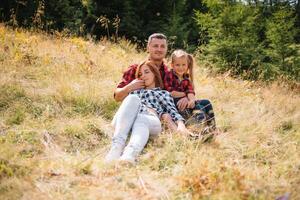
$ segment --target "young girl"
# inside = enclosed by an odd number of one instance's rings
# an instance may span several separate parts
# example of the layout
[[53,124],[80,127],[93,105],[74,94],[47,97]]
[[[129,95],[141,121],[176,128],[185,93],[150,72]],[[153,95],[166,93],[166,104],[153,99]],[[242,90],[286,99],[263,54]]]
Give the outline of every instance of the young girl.
[[[215,122],[213,109],[211,104],[209,100],[195,100],[195,96],[193,80],[193,57],[189,54],[182,50],[175,50],[171,55],[171,70],[165,75],[164,82],[164,86],[167,91],[169,91],[174,99],[175,104],[183,117],[189,122],[198,123],[200,124],[205,123],[211,128],[215,129]],[[182,102],[182,98],[187,98],[188,101],[186,107]],[[170,121],[170,117],[167,115],[162,116],[166,121]]]
[[[107,162],[113,161],[118,159],[132,163],[135,163],[136,158],[140,152],[141,152],[148,141],[149,135],[158,135],[161,131],[161,127],[160,118],[163,113],[168,113],[174,122],[176,122],[177,130],[188,134],[190,133],[185,126],[183,117],[179,114],[173,101],[173,99],[167,91],[161,89],[163,86],[159,70],[151,61],[146,61],[137,67],[136,78],[144,81],[145,89],[141,89],[133,91],[125,98],[113,119],[113,124],[115,128],[111,148],[106,157]],[[128,144],[125,149],[124,149],[127,138],[131,129],[132,133]]]

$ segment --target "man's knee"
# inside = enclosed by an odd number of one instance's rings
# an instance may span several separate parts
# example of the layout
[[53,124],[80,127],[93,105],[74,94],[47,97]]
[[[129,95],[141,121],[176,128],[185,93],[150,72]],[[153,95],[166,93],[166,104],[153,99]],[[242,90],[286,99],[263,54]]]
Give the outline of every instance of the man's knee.
[[211,104],[210,100],[206,99],[200,99],[202,100],[197,100],[196,103],[198,103],[204,106],[207,105],[211,105]]
[[205,99],[200,99],[202,100],[197,100],[195,104],[195,108],[197,109],[206,110],[212,110],[213,108],[212,109],[212,105],[210,101],[211,100]]

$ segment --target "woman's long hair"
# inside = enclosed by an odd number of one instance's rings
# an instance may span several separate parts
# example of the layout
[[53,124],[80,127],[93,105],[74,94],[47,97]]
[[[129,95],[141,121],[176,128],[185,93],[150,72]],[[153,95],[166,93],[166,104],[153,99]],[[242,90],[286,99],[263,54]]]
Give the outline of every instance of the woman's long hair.
[[136,78],[140,78],[140,72],[141,68],[143,65],[147,65],[151,71],[154,75],[155,87],[161,87],[159,88],[163,89],[163,83],[160,72],[159,71],[157,66],[152,62],[147,60],[147,61],[142,62],[137,68],[135,76]]

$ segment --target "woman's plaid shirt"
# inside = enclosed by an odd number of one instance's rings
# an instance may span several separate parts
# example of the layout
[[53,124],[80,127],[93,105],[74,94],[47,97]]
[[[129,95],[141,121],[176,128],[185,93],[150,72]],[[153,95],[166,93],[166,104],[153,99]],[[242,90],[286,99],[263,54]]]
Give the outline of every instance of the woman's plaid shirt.
[[139,112],[146,112],[149,110],[146,108],[150,108],[155,110],[159,116],[159,119],[163,113],[169,113],[172,118],[175,122],[179,120],[184,121],[184,119],[178,112],[175,106],[173,99],[168,91],[163,90],[159,88],[154,88],[152,89],[144,89],[136,90],[130,93],[130,95],[137,95],[141,100],[141,107]]
[[182,92],[186,93],[186,95],[189,93],[195,94],[193,86],[191,82],[188,77],[184,77],[184,78],[181,82],[178,77],[173,70],[171,70],[165,74],[164,81],[164,86],[166,90],[170,92],[175,91]]

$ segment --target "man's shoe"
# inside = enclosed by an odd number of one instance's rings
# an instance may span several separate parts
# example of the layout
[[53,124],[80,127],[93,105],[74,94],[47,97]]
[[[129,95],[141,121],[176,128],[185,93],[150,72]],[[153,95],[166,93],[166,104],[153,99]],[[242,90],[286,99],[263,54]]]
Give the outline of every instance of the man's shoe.
[[193,116],[197,122],[202,124],[206,124],[207,118],[205,114],[202,110],[196,110],[194,111],[193,112]]

